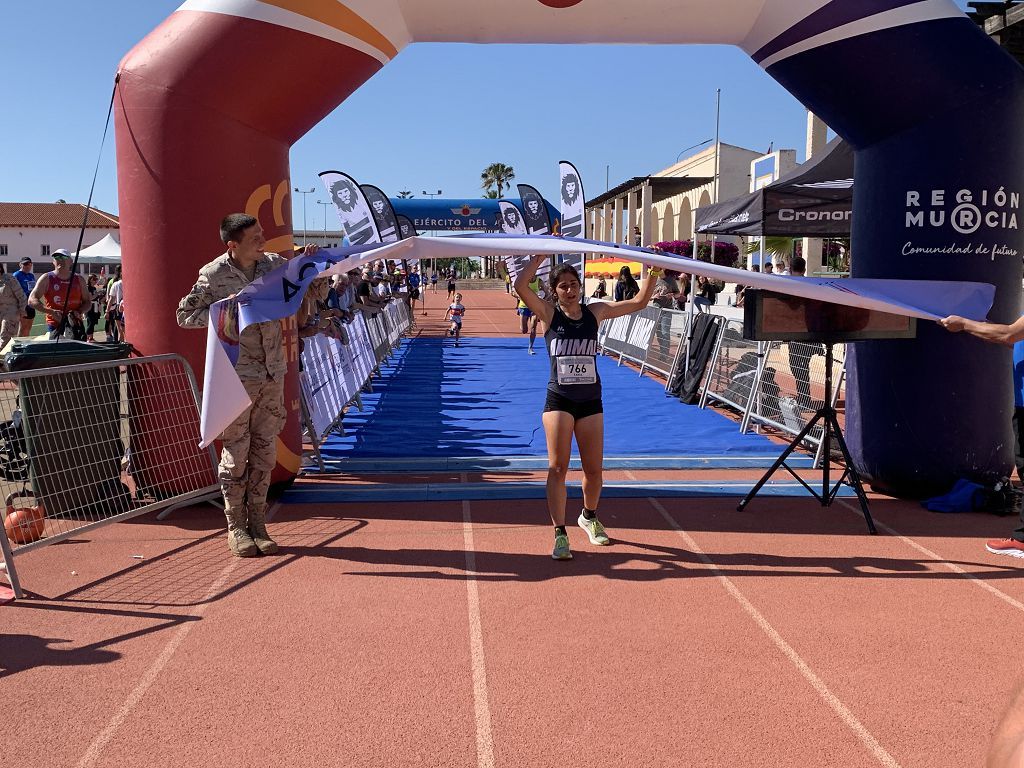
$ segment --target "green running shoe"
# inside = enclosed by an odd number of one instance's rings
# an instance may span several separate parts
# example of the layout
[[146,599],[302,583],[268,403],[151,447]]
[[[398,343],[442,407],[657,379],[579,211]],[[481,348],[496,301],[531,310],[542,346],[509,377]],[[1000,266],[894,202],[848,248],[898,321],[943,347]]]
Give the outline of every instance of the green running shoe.
[[611,544],[603,526],[595,515],[594,519],[589,520],[581,513],[578,519],[578,524],[587,534],[592,544],[600,546],[606,546]]
[[571,552],[567,535],[562,534],[555,537],[555,542],[552,554],[552,559],[559,560],[570,560],[574,557]]

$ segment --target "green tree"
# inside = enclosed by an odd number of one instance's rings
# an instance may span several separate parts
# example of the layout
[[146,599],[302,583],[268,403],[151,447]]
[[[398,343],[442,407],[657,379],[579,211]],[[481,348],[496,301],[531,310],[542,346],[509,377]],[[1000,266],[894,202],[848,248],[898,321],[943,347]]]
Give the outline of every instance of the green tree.
[[[792,238],[777,236],[763,237],[765,254],[770,256],[784,258],[788,266],[792,258],[794,250],[794,244],[795,240]],[[758,237],[751,237],[743,248],[745,254],[752,254],[757,253],[761,250],[762,238]]]
[[[515,177],[514,169],[512,167],[502,163],[492,163],[484,169],[481,175],[481,185],[489,197],[496,198],[500,198],[505,188],[510,186],[511,182]],[[494,195],[489,194],[494,190]]]

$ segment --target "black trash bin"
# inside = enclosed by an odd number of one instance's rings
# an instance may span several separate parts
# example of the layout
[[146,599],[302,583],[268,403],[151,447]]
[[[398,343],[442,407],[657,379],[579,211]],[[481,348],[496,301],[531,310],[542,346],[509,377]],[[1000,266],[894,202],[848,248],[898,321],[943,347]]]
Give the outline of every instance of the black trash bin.
[[41,369],[55,369],[47,375],[19,380],[19,397],[22,416],[21,424],[28,460],[29,480],[48,517],[72,517],[77,519],[100,520],[127,511],[131,506],[131,492],[119,479],[125,451],[122,429],[123,400],[120,369],[116,367],[62,374],[61,367],[129,358],[131,346],[123,343],[99,344],[59,339],[17,342],[5,359],[11,372]]

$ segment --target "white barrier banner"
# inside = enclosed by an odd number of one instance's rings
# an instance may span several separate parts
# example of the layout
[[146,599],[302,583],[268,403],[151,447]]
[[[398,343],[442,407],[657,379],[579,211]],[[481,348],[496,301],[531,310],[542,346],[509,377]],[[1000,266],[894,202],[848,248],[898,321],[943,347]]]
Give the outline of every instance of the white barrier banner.
[[277,320],[293,314],[308,284],[318,275],[329,276],[344,273],[374,259],[421,259],[472,256],[582,253],[628,256],[648,265],[668,268],[781,293],[843,305],[932,320],[954,314],[973,319],[984,319],[990,309],[996,288],[989,284],[968,282],[867,279],[798,278],[750,272],[634,247],[578,238],[531,235],[478,234],[449,237],[414,237],[386,245],[362,245],[319,250],[316,254],[297,257],[242,290],[235,299],[224,299],[211,307],[201,421],[202,447],[210,444],[249,404],[232,365],[237,356],[237,336],[229,333],[214,319],[223,315],[212,308],[238,303],[238,334],[251,323]]

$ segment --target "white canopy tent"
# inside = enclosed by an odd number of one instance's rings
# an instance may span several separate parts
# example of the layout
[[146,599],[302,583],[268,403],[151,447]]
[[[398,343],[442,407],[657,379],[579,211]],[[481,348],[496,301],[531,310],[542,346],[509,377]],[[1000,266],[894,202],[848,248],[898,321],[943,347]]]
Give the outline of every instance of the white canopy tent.
[[93,264],[97,265],[106,264],[121,264],[121,247],[119,243],[111,234],[107,234],[102,240],[78,252],[78,264]]

